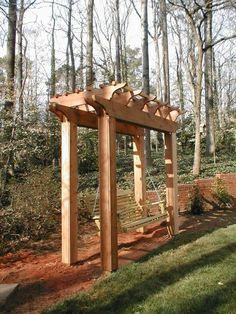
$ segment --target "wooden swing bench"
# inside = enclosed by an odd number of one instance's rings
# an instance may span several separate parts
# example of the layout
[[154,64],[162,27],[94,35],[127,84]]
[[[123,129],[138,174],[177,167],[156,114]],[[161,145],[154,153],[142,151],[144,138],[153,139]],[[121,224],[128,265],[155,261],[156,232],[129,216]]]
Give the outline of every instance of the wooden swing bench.
[[[133,192],[129,191],[118,191],[117,198],[117,216],[118,220],[117,224],[118,232],[126,232],[139,229],[153,223],[160,222],[160,223],[167,220],[168,215],[164,208],[164,202],[161,201],[153,203],[147,202],[144,207],[140,206],[135,200]],[[99,230],[100,230],[100,221],[99,200],[99,196],[93,195],[89,195],[83,199],[83,206],[91,212],[93,220],[94,220]],[[153,212],[155,208],[155,213]]]

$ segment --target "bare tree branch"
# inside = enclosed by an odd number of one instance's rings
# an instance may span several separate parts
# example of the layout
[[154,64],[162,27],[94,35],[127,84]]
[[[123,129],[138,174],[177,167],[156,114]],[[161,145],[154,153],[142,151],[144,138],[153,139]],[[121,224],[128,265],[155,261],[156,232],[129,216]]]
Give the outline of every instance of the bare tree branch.
[[[130,0],[136,13],[141,20],[141,16],[136,7],[133,0]],[[151,34],[149,30],[148,29],[148,34],[153,40],[154,38],[155,37]]]
[[231,39],[236,38],[236,34],[234,34],[230,36],[223,37],[210,44],[203,48],[203,50],[204,52],[208,50],[208,49],[213,47],[221,42]]

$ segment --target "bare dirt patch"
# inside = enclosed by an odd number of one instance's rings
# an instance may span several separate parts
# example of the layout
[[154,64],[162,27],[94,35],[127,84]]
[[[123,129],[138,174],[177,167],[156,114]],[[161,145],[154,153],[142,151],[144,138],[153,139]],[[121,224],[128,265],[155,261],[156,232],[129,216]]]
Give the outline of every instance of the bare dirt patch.
[[[80,227],[80,233],[78,239],[78,264],[71,266],[67,266],[61,263],[60,244],[60,236],[54,236],[49,240],[36,243],[31,243],[30,247],[20,250],[15,253],[10,253],[0,257],[0,283],[19,283],[20,285],[17,291],[0,311],[2,313],[39,313],[44,309],[64,298],[77,293],[92,286],[96,281],[101,279],[102,275],[100,267],[100,248],[99,237],[96,229],[92,222]],[[170,240],[166,226],[151,225],[145,235],[134,232],[119,235],[119,265],[120,267],[136,260],[149,253],[154,249]],[[180,232],[197,232],[203,230],[207,231],[216,228],[225,226],[236,223],[236,210],[228,210],[226,211],[214,211],[205,213],[201,216],[182,215]]]

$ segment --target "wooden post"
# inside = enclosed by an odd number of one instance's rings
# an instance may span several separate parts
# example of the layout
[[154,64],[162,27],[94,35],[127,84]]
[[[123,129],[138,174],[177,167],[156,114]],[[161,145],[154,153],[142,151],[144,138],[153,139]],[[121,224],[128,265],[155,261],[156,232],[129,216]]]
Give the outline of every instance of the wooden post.
[[117,232],[117,202],[116,179],[116,128],[115,119],[106,115],[104,111],[98,118],[99,140],[99,172],[100,178],[99,182],[100,188],[100,219],[101,227],[100,231],[101,239],[101,252],[102,268],[104,272],[110,272],[118,268],[118,255]]
[[61,143],[61,167],[62,189],[62,262],[71,265],[77,261],[77,125],[70,122],[64,117],[64,121],[62,122]]
[[[145,171],[145,164],[144,143],[144,135],[136,135],[138,136],[133,136],[133,152],[134,174],[134,190],[135,198],[136,202],[145,208],[146,196],[146,192]],[[140,232],[145,232],[145,227],[143,227],[136,230]]]
[[166,204],[169,215],[169,224],[171,235],[175,235],[179,233],[179,227],[178,204],[178,198],[177,175],[177,156],[176,137],[176,133],[165,133],[165,158],[166,180]]

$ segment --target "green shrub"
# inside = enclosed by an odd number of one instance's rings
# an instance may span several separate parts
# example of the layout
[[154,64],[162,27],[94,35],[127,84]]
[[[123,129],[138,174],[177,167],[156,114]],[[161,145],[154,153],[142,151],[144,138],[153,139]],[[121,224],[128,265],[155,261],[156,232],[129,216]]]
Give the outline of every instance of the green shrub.
[[226,209],[232,207],[232,199],[227,190],[222,179],[218,178],[216,178],[214,184],[213,183],[212,195],[214,199],[216,202],[217,207],[220,209]]
[[86,174],[98,170],[98,135],[97,131],[84,129],[80,129],[79,135],[78,146],[78,170],[80,174]]
[[0,208],[0,231],[1,229],[0,240],[1,244],[0,251],[0,255],[17,247],[20,242],[30,240],[38,240],[46,238],[53,233],[60,230],[60,180],[51,167],[41,167],[33,170],[19,181],[13,181],[9,184],[10,200],[11,202],[9,206]]
[[189,197],[189,204],[190,212],[194,215],[200,215],[203,213],[204,209],[204,203],[203,198],[202,196],[198,185],[194,185],[192,189],[191,193]]

